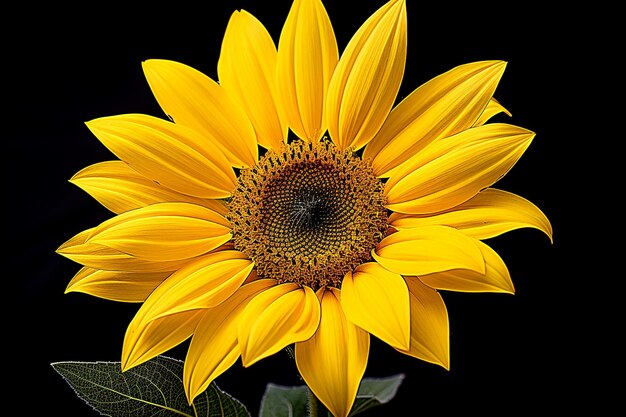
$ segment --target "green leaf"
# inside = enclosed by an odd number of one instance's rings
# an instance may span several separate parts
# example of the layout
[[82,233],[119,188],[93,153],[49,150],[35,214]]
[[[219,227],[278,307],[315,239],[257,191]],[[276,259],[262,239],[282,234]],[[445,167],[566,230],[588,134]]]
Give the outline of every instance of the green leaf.
[[[269,383],[263,396],[261,404],[259,417],[299,417],[308,415],[308,390],[306,386],[287,387]],[[382,405],[389,402],[395,395],[404,378],[403,373],[389,377],[383,378],[364,378],[361,382],[354,404],[349,416],[353,416],[371,408]]]
[[384,378],[367,378],[363,379],[358,390],[355,402],[349,415],[350,417],[369,409],[387,403],[395,397],[396,393],[404,378],[404,374],[398,374],[393,376]]
[[262,398],[259,417],[294,417],[307,416],[308,390],[306,386],[287,387],[269,383]]
[[114,417],[130,416],[139,417],[178,417],[182,416],[195,417],[251,417],[244,405],[218,388],[213,382],[207,390],[196,398],[193,405],[189,405],[186,398],[182,381],[183,369],[183,362],[169,357],[161,356],[122,373],[120,362],[77,362],[73,361],[52,363],[51,365],[75,391],[78,396],[102,415]]

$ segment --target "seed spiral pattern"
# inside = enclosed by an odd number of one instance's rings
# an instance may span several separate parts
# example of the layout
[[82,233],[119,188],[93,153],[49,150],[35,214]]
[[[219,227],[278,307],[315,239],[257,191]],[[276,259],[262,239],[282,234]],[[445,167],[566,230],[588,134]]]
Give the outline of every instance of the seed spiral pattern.
[[259,278],[272,278],[282,282],[295,282],[316,289],[327,285],[339,287],[345,274],[362,263],[371,260],[371,251],[382,238],[388,226],[382,183],[375,175],[370,164],[349,150],[340,151],[330,142],[324,141],[317,143],[296,141],[278,150],[268,150],[254,167],[240,171],[237,187],[229,204],[228,219],[232,225],[234,247],[254,261]]

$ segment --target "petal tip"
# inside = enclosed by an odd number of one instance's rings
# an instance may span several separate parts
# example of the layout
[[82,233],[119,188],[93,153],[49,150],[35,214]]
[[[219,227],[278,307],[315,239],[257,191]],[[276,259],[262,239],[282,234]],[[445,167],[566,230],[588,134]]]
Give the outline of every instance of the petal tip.
[[121,368],[122,372],[125,372],[131,369],[133,366],[130,362],[130,358],[124,357],[123,356],[121,363]]
[[516,294],[516,290],[513,284],[510,280],[506,282],[506,284],[499,287],[497,292],[499,292],[503,294],[515,295]]
[[241,362],[243,367],[246,368],[250,367],[261,359],[261,357],[256,356],[252,356],[249,354],[245,354],[242,350],[241,358]]
[[500,60],[496,59],[497,60],[489,60],[484,62],[490,64],[489,66],[496,68],[500,68],[503,70],[505,69],[508,64],[508,61],[504,60]]

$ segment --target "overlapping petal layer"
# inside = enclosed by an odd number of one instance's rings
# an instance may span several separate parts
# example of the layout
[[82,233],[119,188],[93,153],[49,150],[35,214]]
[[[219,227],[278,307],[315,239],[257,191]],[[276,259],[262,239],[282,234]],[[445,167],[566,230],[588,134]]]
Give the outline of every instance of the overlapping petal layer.
[[487,239],[518,228],[529,227],[541,230],[552,240],[552,227],[546,216],[536,205],[521,197],[508,192],[492,188],[487,188],[465,202],[455,207],[438,213],[426,215],[415,215],[396,213],[392,213],[389,219],[390,225],[399,230],[420,227],[428,225],[441,225],[453,227],[472,237],[479,239]]
[[178,125],[187,126],[200,134],[204,141],[203,150],[221,150],[231,164],[238,167],[251,167],[256,163],[258,156],[257,142],[254,129],[243,108],[233,100],[224,88],[207,76],[189,66],[169,60],[151,59],[143,62],[143,69],[151,89],[164,112]]
[[70,181],[88,193],[108,209],[117,214],[156,203],[163,202],[187,202],[192,204],[203,205],[224,216],[229,210],[222,200],[207,199],[195,197],[177,192],[143,176],[122,161],[107,161],[92,165],[83,169],[73,176]]
[[[125,336],[123,352],[123,362],[125,369],[135,366],[175,346],[192,335],[196,326],[206,310],[216,306],[228,299],[242,284],[252,268],[252,263],[239,252],[227,250],[207,255],[177,271],[154,290],[143,304],[131,322]],[[180,321],[181,328],[176,327]]]
[[82,292],[90,295],[115,301],[128,302],[143,302],[154,289],[166,279],[172,273],[168,272],[135,272],[115,271],[95,269],[87,267],[83,267],[74,277],[67,286],[65,292]]
[[276,284],[274,280],[264,280],[257,280],[243,286],[223,303],[210,309],[202,310],[203,314],[194,332],[185,361],[183,378],[186,393],[190,404],[198,394],[203,392],[214,379],[234,364],[241,354],[238,342],[238,328],[241,315],[248,303],[254,296]]
[[495,123],[468,129],[458,134],[432,143],[397,169],[385,185],[385,191],[388,202],[387,208],[396,212],[415,214],[433,213],[449,209],[470,199],[483,189],[492,185],[510,170],[531,143],[534,133],[522,128],[506,124]]
[[485,110],[505,69],[506,63],[501,61],[482,61],[459,66],[429,81],[414,91],[392,110],[381,129],[368,145],[363,154],[364,159],[372,159],[374,169],[378,176],[389,177],[399,165],[416,155],[429,144],[437,140],[460,132],[475,125],[481,115],[490,115]]
[[154,290],[142,306],[139,313],[143,316],[145,321],[150,321],[165,316],[184,311],[211,308],[217,306],[233,294],[242,284],[253,268],[253,263],[240,252],[232,250],[227,250],[214,253],[201,257],[178,270]]
[[376,262],[361,264],[353,273],[348,273],[343,279],[341,289],[341,304],[347,318],[353,323],[392,346],[401,349],[408,349],[410,332],[409,295],[405,282],[401,275],[388,271]]
[[358,149],[362,147],[374,137],[384,122],[396,98],[402,79],[406,59],[407,39],[406,5],[404,0],[392,0],[379,9],[363,24],[350,41],[342,55],[333,74],[329,88],[326,110],[329,134],[334,143],[341,149],[351,147]]
[[146,322],[139,313],[134,317],[126,331],[122,352],[121,366],[123,371],[130,369],[155,357],[175,347],[190,337],[204,314],[204,310],[190,310]]
[[79,233],[70,239],[57,249],[58,253],[80,264],[90,268],[113,271],[140,272],[158,272],[175,271],[184,265],[189,260],[183,259],[172,261],[148,260],[139,258],[109,247],[100,244],[88,242],[88,238],[94,233],[95,227]]
[[477,240],[476,243],[483,255],[485,262],[485,270],[483,274],[478,272],[466,269],[453,269],[436,273],[423,275],[419,277],[421,281],[432,288],[465,292],[495,292],[514,293],[514,287],[507,266],[498,254],[487,245]]
[[468,269],[483,274],[485,270],[485,262],[477,241],[450,227],[438,226],[426,226],[417,228],[398,231],[384,238],[372,253],[373,258],[386,269],[395,273],[405,275],[422,275],[454,269]]
[[326,407],[337,417],[346,417],[350,411],[356,396],[360,382],[366,368],[369,352],[370,339],[368,333],[354,324],[346,318],[341,303],[341,292],[335,288],[326,288],[318,291],[321,304],[321,316],[318,329],[310,339],[295,344],[295,352],[297,367],[307,385]]
[[105,246],[138,258],[155,261],[173,261],[192,258],[208,252],[229,241],[231,237],[229,225],[225,218],[219,214],[205,207],[186,203],[159,203],[126,212],[104,222],[95,228],[85,242]]
[[144,176],[180,193],[205,198],[227,198],[236,185],[236,178],[232,169],[223,154],[216,150],[209,150],[204,137],[190,129],[155,117],[138,114],[131,114],[100,118],[87,122],[87,126],[98,139],[118,157]]
[[239,327],[239,342],[244,366],[249,366],[258,361],[277,352],[290,344],[306,340],[314,334],[319,324],[320,316],[320,303],[312,289],[307,286],[300,286],[294,283],[284,283],[271,288],[261,293],[251,300],[242,314]]
[[437,364],[449,369],[450,358],[449,347],[449,326],[447,310],[440,294],[436,291],[423,284],[415,277],[406,277],[406,284],[408,288],[410,300],[410,344],[408,350],[397,349],[401,352],[425,361]]

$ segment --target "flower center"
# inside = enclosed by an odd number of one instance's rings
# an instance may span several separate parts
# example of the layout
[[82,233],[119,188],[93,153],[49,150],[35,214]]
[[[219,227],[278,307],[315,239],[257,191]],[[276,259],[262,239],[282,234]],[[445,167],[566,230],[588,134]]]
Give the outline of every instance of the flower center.
[[311,143],[297,141],[283,147],[280,151],[268,150],[254,168],[241,170],[238,180],[238,185],[229,204],[228,219],[232,224],[234,246],[254,261],[259,278],[272,278],[282,282],[294,282],[316,289],[328,285],[339,287],[344,275],[362,263],[371,260],[371,251],[382,238],[387,228],[387,211],[384,206],[383,184],[375,175],[370,164],[349,150],[340,151],[330,142]]

